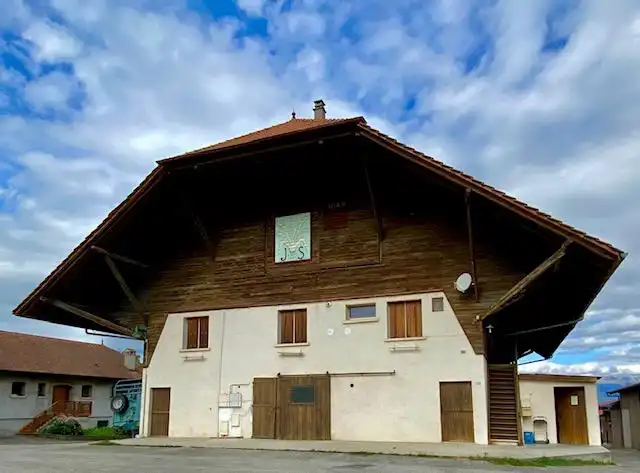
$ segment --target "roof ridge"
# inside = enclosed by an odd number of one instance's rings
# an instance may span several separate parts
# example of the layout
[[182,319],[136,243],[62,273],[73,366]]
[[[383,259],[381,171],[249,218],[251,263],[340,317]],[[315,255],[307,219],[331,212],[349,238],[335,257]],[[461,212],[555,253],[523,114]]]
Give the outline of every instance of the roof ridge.
[[200,152],[205,151],[214,147],[220,146],[228,142],[233,141],[241,140],[257,133],[262,133],[270,131],[278,127],[294,122],[317,122],[319,125],[324,124],[337,122],[351,119],[349,118],[325,118],[321,119],[313,118],[302,118],[294,117],[294,118],[265,127],[255,129],[249,132],[207,145],[186,152],[179,156],[188,156],[192,154],[196,154]]

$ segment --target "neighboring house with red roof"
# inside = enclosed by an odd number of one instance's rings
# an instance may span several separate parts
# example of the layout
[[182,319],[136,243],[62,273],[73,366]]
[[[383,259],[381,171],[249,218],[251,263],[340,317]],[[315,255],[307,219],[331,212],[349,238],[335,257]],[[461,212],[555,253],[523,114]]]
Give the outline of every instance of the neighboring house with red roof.
[[[327,119],[323,101],[315,102],[313,119],[292,117],[280,124],[159,162],[146,179],[14,309],[14,315],[145,339],[141,435],[441,442],[521,443],[523,439],[516,360],[533,352],[550,358],[577,323],[626,255],[610,244],[590,236],[370,127],[364,118]],[[575,443],[598,443],[597,433],[585,435],[584,429],[556,436]],[[561,401],[571,407],[582,398],[565,388]],[[553,384],[546,381],[536,398],[551,399]],[[553,408],[544,415],[553,423]]]
[[34,426],[33,419],[48,409],[53,414],[66,414],[78,417],[84,427],[97,426],[98,422],[110,422],[112,417],[110,402],[114,383],[120,379],[140,379],[140,369],[135,352],[128,350],[122,353],[100,344],[87,343],[12,332],[0,331],[0,436],[12,435],[22,431],[27,434]]

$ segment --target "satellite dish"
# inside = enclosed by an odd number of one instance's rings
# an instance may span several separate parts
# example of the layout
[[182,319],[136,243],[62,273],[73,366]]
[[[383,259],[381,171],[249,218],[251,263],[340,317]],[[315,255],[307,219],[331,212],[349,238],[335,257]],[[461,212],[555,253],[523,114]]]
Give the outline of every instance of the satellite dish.
[[472,285],[472,276],[468,273],[463,273],[456,279],[455,286],[458,291],[462,293],[466,293],[470,289]]

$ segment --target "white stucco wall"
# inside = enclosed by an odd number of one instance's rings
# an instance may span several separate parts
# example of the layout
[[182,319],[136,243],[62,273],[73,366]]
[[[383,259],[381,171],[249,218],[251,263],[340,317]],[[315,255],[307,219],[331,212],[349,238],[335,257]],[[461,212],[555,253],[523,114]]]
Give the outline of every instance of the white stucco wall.
[[[475,354],[443,293],[417,295],[215,311],[169,315],[149,366],[143,376],[145,396],[141,431],[148,435],[149,389],[155,387],[171,387],[169,436],[217,436],[228,428],[228,436],[251,437],[251,415],[252,381],[254,377],[273,377],[279,374],[305,374],[395,371],[395,376],[334,376],[331,380],[331,422],[333,439],[360,440],[441,442],[439,381],[472,381],[476,443],[488,443],[487,419],[486,364],[483,356]],[[417,340],[387,341],[387,301],[422,299],[423,338]],[[308,316],[308,344],[303,346],[277,347],[278,310],[306,307]],[[184,317],[209,315],[210,349],[199,351],[182,351]],[[376,303],[377,321],[356,323],[345,321],[347,304]],[[243,393],[243,407],[235,409],[218,408],[218,399],[225,401],[230,390]],[[431,312],[431,297],[445,297],[445,311]],[[417,348],[416,351],[391,351],[395,348]],[[304,356],[281,356],[285,352],[300,353]]]
[[585,405],[587,420],[589,445],[597,446],[601,445],[600,427],[596,385],[594,383],[558,382],[531,380],[519,380],[521,402],[525,404],[529,400],[533,416],[529,418],[522,418],[522,431],[533,431],[533,419],[537,417],[546,417],[549,443],[558,444],[554,387],[583,387],[585,394]]
[[[36,415],[49,407],[52,402],[52,394],[53,386],[57,384],[71,385],[70,400],[74,401],[81,400],[93,401],[91,417],[78,419],[84,427],[95,427],[98,420],[107,420],[111,422],[112,415],[110,404],[112,382],[92,379],[67,378],[42,376],[28,376],[20,374],[2,373],[0,377],[0,436],[14,435]],[[10,395],[13,381],[26,383],[26,390],[24,398]],[[92,398],[81,398],[81,386],[86,384],[93,385]],[[38,383],[46,383],[45,396],[38,396],[37,389]]]

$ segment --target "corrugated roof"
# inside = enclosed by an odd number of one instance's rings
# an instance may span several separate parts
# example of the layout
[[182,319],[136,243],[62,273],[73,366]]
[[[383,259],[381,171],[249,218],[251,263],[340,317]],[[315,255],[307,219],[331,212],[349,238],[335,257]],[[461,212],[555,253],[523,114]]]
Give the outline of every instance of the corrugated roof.
[[619,393],[630,390],[639,390],[640,392],[640,382],[638,382],[620,388],[615,390],[608,393],[606,394],[614,394]]
[[123,354],[103,345],[66,340],[21,333],[0,331],[0,371],[46,374],[113,379],[136,379],[141,377],[139,372],[130,370],[125,367]]

